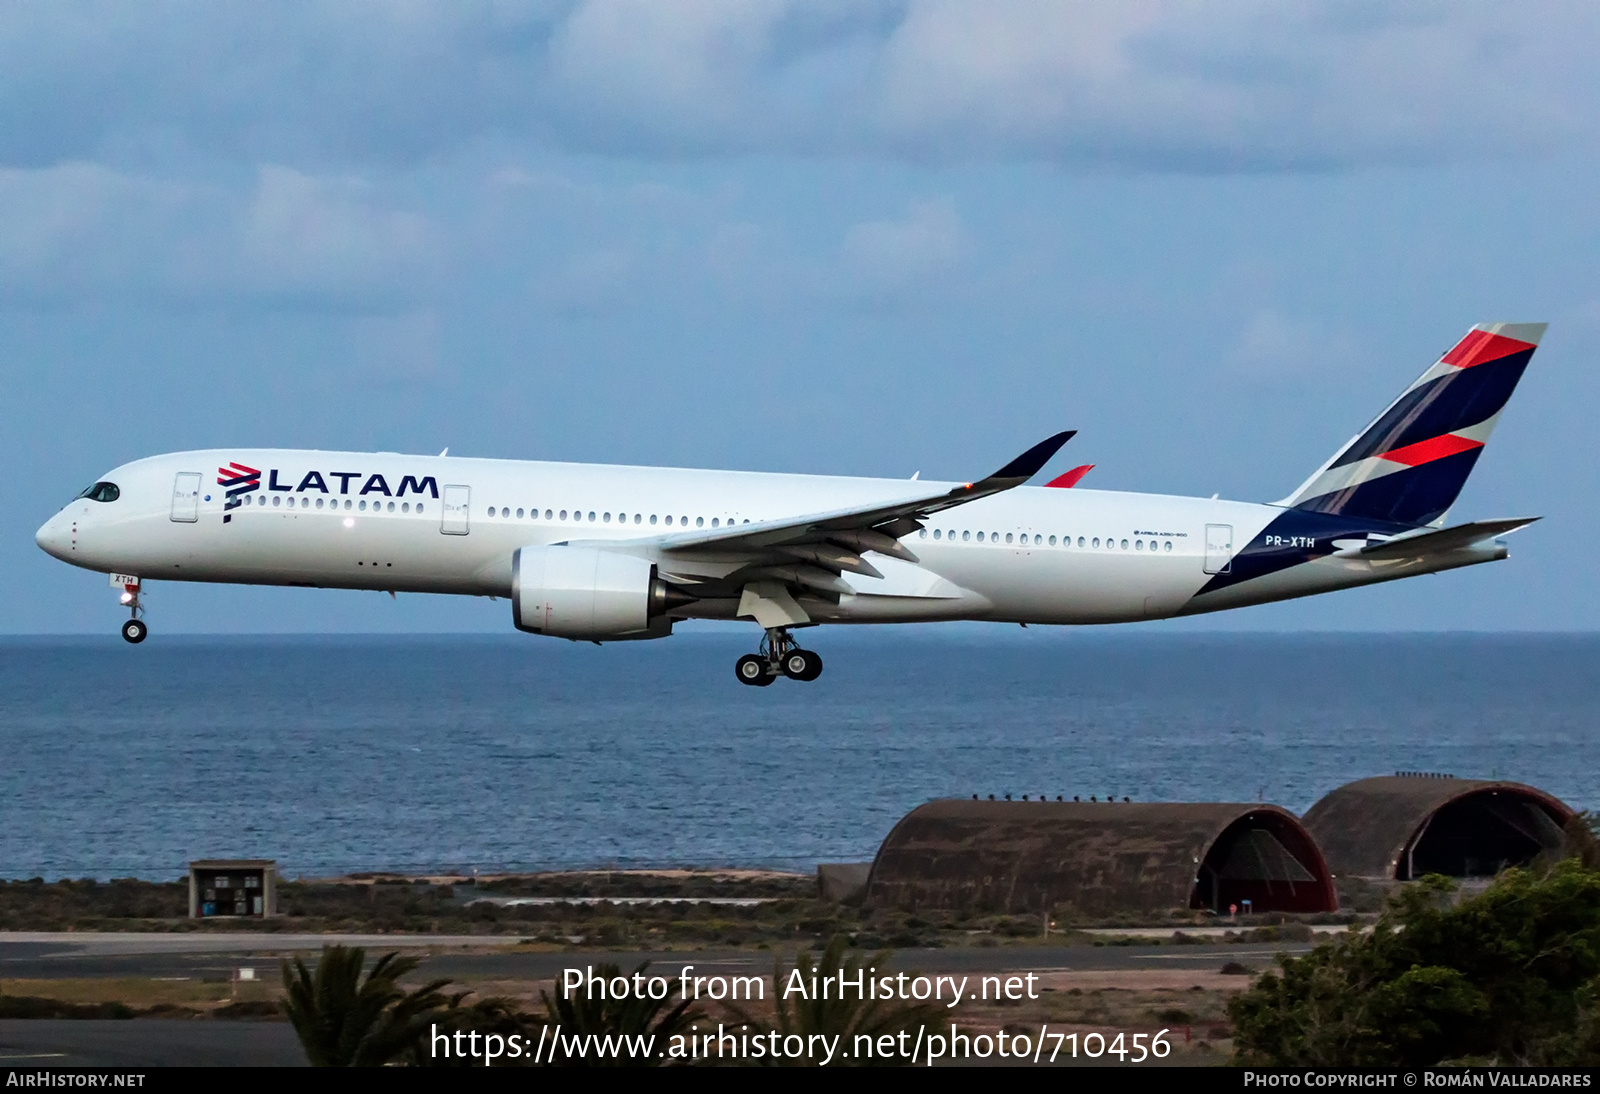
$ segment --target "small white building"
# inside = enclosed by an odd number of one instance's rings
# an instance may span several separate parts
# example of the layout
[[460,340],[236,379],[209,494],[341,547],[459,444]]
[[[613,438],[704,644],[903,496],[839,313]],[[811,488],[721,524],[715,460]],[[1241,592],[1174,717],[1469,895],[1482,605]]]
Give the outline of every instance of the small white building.
[[194,860],[189,865],[189,918],[242,917],[266,918],[276,915],[276,860]]

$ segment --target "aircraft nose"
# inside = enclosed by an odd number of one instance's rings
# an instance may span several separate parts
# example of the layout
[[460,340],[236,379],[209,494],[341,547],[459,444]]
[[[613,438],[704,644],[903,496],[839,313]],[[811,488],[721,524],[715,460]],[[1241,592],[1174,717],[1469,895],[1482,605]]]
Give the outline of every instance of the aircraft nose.
[[36,544],[47,553],[59,559],[65,559],[70,552],[70,537],[65,521],[60,513],[38,529],[35,536]]

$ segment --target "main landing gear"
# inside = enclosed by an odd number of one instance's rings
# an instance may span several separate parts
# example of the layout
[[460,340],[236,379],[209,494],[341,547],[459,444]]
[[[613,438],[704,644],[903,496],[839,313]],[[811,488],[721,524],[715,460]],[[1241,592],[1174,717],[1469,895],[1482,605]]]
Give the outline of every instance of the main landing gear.
[[121,626],[121,635],[129,644],[138,644],[147,637],[148,628],[141,618],[143,611],[140,599],[141,584],[135,578],[129,583],[125,583],[119,601],[130,609],[130,619]]
[[742,684],[761,687],[769,686],[780,674],[799,681],[811,681],[820,677],[823,667],[822,660],[817,653],[799,648],[785,627],[767,628],[758,653],[745,655],[736,661],[736,675]]

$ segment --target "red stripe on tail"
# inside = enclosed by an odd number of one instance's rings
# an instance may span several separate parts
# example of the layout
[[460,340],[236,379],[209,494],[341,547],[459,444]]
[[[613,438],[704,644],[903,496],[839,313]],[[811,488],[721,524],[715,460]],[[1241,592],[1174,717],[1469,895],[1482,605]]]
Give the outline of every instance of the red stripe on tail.
[[1464,369],[1534,348],[1533,344],[1483,331],[1473,330],[1441,359],[1442,363]]
[[1483,447],[1483,442],[1465,438],[1452,434],[1446,434],[1381,454],[1378,458],[1411,466],[1416,466],[1469,450]]

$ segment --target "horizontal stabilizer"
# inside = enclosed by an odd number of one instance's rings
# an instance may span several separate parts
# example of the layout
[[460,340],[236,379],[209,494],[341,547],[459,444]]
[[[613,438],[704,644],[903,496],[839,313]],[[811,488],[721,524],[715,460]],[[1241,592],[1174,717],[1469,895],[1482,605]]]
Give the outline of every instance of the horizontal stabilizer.
[[1353,557],[1370,560],[1401,559],[1414,558],[1468,547],[1520,529],[1540,519],[1534,517],[1478,521],[1443,529],[1406,534],[1378,542],[1337,552],[1339,557]]

